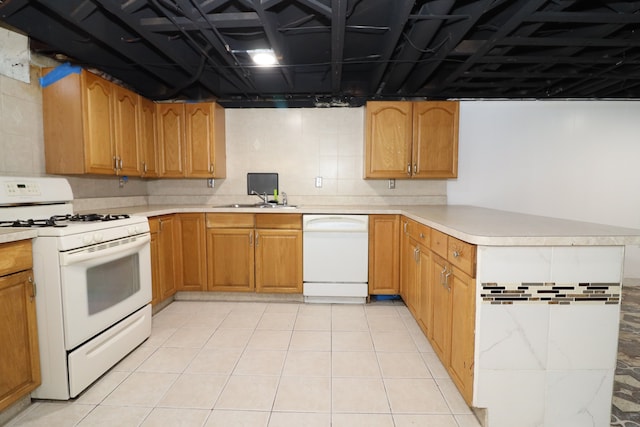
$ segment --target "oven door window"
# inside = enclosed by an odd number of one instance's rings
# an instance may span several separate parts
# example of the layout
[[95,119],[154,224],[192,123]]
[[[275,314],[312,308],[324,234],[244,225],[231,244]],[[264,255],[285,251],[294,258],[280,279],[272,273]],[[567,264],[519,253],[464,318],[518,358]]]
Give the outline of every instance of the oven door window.
[[150,238],[148,234],[136,238],[106,243],[83,249],[60,254],[62,300],[66,349],[70,350],[107,329],[112,325],[122,320],[151,301],[151,281]]
[[139,257],[137,253],[124,258],[119,259],[87,269],[87,299],[88,311],[89,317],[93,315],[120,303],[133,295],[140,290]]

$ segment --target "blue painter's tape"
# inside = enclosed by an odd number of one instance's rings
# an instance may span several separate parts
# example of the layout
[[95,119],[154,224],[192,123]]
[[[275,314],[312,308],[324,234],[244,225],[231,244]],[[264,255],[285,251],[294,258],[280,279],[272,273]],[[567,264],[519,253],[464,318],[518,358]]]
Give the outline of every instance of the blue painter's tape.
[[67,62],[55,68],[46,75],[39,79],[41,87],[44,88],[54,83],[72,73],[80,74],[82,69],[80,66],[73,66]]

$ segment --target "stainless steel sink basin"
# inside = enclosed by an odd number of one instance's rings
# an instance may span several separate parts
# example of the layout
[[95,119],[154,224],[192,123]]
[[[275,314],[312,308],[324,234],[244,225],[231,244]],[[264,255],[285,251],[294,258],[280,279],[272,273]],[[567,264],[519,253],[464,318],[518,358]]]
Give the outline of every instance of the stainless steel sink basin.
[[281,205],[273,203],[257,203],[255,204],[233,204],[218,206],[222,208],[248,208],[281,209],[295,209],[298,207],[294,205]]

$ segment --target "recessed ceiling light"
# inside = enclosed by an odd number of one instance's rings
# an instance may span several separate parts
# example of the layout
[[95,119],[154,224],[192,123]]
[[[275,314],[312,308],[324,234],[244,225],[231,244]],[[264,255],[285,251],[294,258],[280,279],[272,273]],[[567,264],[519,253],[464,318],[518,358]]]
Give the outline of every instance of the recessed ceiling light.
[[256,49],[254,50],[248,50],[247,52],[252,59],[255,64],[259,66],[267,67],[272,66],[278,64],[275,54],[272,49]]

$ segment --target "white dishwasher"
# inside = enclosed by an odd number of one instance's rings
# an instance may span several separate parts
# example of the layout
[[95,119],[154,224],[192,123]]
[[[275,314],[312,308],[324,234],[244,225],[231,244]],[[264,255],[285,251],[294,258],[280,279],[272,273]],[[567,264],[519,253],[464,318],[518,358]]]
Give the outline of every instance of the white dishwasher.
[[314,303],[365,303],[368,293],[368,215],[303,215],[303,294],[305,302]]

